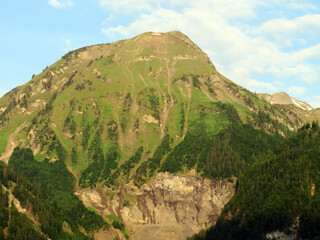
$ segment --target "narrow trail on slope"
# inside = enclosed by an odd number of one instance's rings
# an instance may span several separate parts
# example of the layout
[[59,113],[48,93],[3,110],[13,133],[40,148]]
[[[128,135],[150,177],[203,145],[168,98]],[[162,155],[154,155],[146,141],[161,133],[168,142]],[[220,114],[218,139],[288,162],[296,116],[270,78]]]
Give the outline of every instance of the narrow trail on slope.
[[17,135],[26,125],[26,121],[21,125],[8,137],[8,141],[7,145],[6,150],[5,152],[1,154],[0,161],[2,161],[8,164],[8,162],[14,150],[14,148],[18,146],[18,145],[14,140]]
[[166,60],[166,65],[167,73],[168,83],[167,81],[168,87],[168,93],[170,97],[170,108],[172,108],[174,104],[174,99],[171,93],[171,82],[172,74],[170,69],[168,65],[169,65],[169,60]]
[[161,134],[160,138],[162,139],[164,136],[165,129],[165,125],[167,120],[168,102],[165,92],[162,89],[159,83],[159,76],[162,70],[159,70],[156,77],[156,84],[161,92],[162,96],[163,94],[164,101],[164,105],[162,113],[160,119],[160,128]]
[[201,87],[201,90],[208,98],[214,102],[218,101],[216,100],[210,96],[210,94],[203,89]]
[[145,86],[147,86],[146,82],[142,75],[140,73],[138,74],[140,78],[143,82]]
[[[167,88],[170,99],[167,98],[167,96],[165,92],[161,90],[165,100],[164,102],[165,104],[162,115],[162,124],[160,125],[161,131],[161,138],[163,138],[165,134],[165,131],[166,125],[170,111],[170,110],[173,106],[174,102],[173,97],[171,93],[171,73],[168,64],[169,59],[165,59],[165,63],[167,75]],[[158,80],[157,83],[160,89],[161,89],[159,85]]]
[[[173,75],[170,68],[169,69],[169,64],[170,58],[166,58],[165,61],[167,72],[167,81],[168,89],[168,93],[170,97],[170,108],[172,108],[174,104],[174,99],[171,93],[171,85],[172,75]],[[168,54],[168,47],[166,44],[165,48],[165,52],[167,56]],[[176,60],[175,62],[174,60],[171,66],[173,70],[174,68],[175,63],[176,65]],[[168,114],[170,110],[171,109],[168,109]]]
[[184,129],[183,130],[182,139],[184,139],[187,131],[188,129],[189,115],[190,107],[191,99],[192,91],[191,86],[192,85],[188,84],[186,86],[188,94],[188,100],[186,112],[185,117]]
[[[124,148],[125,144],[125,137],[124,135],[125,129],[122,128],[122,120],[121,122],[123,112],[121,110],[120,112],[116,112],[115,115],[116,120],[118,129],[119,129],[118,134],[118,141],[121,148],[122,149]],[[131,83],[133,91],[135,91],[135,86],[133,82],[133,74],[131,70],[126,66],[127,74],[124,70],[123,73],[128,80],[132,82]],[[125,97],[128,93],[129,85],[131,84],[126,84],[124,91],[124,95]],[[119,103],[117,104],[121,104],[117,107],[122,106],[123,103]],[[131,76],[127,75],[130,74]]]
[[134,78],[134,74],[132,70],[127,66],[126,67],[126,68],[128,72],[131,76],[130,77],[125,74],[128,78],[129,79],[131,80],[132,87],[135,92],[136,88]]
[[[171,70],[169,67],[169,63],[170,59],[168,58],[164,58],[163,61],[164,59],[166,69],[167,77],[167,88],[168,94],[170,98],[168,101],[167,96],[165,92],[161,90],[164,96],[165,102],[165,106],[162,115],[162,126],[160,125],[162,138],[164,137],[166,125],[170,111],[174,104],[174,99],[171,93],[171,81],[172,75]],[[168,53],[167,45],[165,45],[164,53],[167,55]],[[159,86],[158,80],[157,83]]]

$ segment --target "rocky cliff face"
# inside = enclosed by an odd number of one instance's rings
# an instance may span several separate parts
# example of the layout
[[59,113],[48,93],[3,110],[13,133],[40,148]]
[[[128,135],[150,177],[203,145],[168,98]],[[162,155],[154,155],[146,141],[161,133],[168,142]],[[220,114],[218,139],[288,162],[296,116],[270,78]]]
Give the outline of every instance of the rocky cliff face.
[[223,180],[210,180],[197,177],[193,174],[189,174],[184,176],[165,173],[159,173],[149,183],[145,184],[139,189],[131,183],[125,185],[121,188],[113,193],[110,189],[90,190],[81,190],[78,194],[81,200],[88,206],[96,208],[102,216],[111,214],[116,216],[124,222],[130,232],[131,238],[135,240],[152,239],[156,240],[171,239],[184,239],[203,229],[207,228],[216,222],[217,217],[223,207],[230,199],[234,194],[233,184]]

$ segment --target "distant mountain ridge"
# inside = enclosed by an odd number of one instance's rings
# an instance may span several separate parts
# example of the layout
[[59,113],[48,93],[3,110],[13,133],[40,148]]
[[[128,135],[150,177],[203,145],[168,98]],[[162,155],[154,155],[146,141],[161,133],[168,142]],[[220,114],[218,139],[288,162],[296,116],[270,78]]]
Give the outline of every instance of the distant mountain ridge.
[[303,110],[310,111],[314,109],[308,104],[304,102],[291,97],[285,92],[278,92],[280,93],[268,94],[259,94],[258,92],[258,95],[266,100],[272,104],[274,104],[287,105],[292,104],[299,108]]
[[304,102],[289,96],[287,93],[283,92],[278,92],[280,93],[269,94],[263,93],[259,93],[257,94],[260,98],[270,102],[274,107],[283,109],[281,110],[287,112],[287,115],[291,121],[307,122],[311,123],[313,121],[319,121],[320,117],[320,108],[316,109],[312,108],[308,103]]

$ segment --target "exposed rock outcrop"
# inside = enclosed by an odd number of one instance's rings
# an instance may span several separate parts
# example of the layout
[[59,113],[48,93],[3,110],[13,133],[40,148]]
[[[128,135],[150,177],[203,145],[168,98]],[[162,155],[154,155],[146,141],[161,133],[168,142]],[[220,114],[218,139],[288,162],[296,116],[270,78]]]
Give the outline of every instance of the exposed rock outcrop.
[[113,192],[109,189],[95,190],[81,190],[78,194],[81,200],[88,206],[94,207],[104,216],[110,214],[115,215],[124,222],[130,232],[131,238],[135,240],[152,239],[177,239],[175,240],[183,239],[194,234],[202,229],[207,228],[216,222],[217,217],[223,207],[230,199],[234,194],[233,184],[223,180],[210,180],[194,176],[194,174],[184,175],[176,175],[168,173],[158,173],[157,176],[148,183],[139,188],[130,183]]

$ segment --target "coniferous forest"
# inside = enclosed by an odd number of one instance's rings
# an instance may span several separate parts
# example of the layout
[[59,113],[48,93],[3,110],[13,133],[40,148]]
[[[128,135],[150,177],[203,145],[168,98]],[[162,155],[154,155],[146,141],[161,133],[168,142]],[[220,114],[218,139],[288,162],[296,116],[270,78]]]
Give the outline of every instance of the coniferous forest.
[[[108,224],[98,215],[95,212],[88,210],[73,192],[74,188],[75,180],[73,176],[67,169],[64,163],[58,161],[51,163],[47,160],[40,162],[36,161],[31,150],[22,148],[16,148],[10,159],[9,166],[0,165],[0,178],[2,185],[11,190],[14,196],[19,200],[22,207],[28,210],[29,216],[34,216],[34,223],[24,214],[18,212],[15,207],[8,205],[8,195],[1,191],[1,218],[1,226],[2,230],[8,227],[8,239],[47,239],[44,234],[52,239],[92,239],[90,233],[101,228],[108,228]],[[65,227],[69,229],[69,234],[65,231]],[[81,227],[85,231],[80,231]]]
[[215,226],[210,229],[195,236],[191,239],[264,239],[268,233],[279,230],[289,233],[293,231],[302,239],[320,239],[320,131],[318,123],[314,122],[304,126],[293,136],[287,139],[277,147],[274,153],[261,156],[261,160],[249,167],[239,178],[236,184],[236,194],[224,208],[222,213]]

